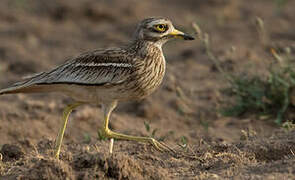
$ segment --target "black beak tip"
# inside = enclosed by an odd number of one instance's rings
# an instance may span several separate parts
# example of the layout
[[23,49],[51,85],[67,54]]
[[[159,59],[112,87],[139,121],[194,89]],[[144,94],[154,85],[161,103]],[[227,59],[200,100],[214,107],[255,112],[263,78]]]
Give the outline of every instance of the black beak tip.
[[183,36],[184,40],[194,40],[195,38],[189,35],[186,34]]

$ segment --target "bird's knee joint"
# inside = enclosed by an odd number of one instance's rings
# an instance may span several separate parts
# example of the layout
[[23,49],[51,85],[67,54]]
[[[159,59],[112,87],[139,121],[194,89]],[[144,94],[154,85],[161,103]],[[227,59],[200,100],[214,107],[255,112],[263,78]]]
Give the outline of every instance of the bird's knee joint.
[[156,141],[154,138],[150,137],[149,140],[153,145]]
[[104,128],[104,135],[107,137],[111,135],[111,130],[108,128]]

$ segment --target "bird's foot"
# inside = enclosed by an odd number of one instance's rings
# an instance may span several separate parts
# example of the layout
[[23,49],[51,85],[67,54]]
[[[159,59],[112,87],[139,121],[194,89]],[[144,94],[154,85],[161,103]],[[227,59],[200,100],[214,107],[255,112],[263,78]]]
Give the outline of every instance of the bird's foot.
[[153,138],[149,138],[149,143],[157,150],[161,152],[165,152],[176,153],[176,151],[174,149],[162,142],[160,142],[156,140]]

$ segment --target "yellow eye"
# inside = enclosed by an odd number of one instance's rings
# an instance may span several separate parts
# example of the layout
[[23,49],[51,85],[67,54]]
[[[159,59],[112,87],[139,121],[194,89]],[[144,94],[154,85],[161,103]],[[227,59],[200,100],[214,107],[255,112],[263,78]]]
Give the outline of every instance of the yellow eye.
[[167,30],[167,25],[163,24],[159,24],[154,26],[155,30],[157,30],[159,32],[163,32]]

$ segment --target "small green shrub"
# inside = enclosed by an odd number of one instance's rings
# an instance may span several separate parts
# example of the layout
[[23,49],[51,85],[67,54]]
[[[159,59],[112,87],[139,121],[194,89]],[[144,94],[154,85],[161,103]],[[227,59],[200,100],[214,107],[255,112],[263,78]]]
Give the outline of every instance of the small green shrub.
[[[240,116],[247,113],[256,114],[259,116],[275,117],[275,122],[281,126],[288,109],[294,108],[295,102],[291,102],[292,97],[295,96],[295,73],[295,56],[292,54],[290,46],[279,50],[281,54],[277,53],[275,49],[271,49],[271,52],[275,61],[267,61],[269,65],[265,76],[256,74],[250,74],[247,72],[241,72],[245,74],[237,75],[229,74],[221,65],[221,61],[214,54],[211,47],[209,35],[203,32],[197,24],[193,23],[193,27],[199,38],[203,44],[207,55],[212,62],[217,68],[229,85],[223,92],[227,95],[233,97],[233,101],[230,97],[223,103],[227,105],[221,108],[220,113],[225,116]],[[264,47],[269,44],[269,39],[267,35],[262,18],[256,17],[256,23],[258,34],[260,38],[261,44]]]
[[280,10],[281,10],[282,7],[286,5],[289,0],[273,0],[276,5],[277,9]]
[[144,125],[147,132],[148,134],[149,132],[149,137],[155,138],[156,139],[160,141],[163,141],[170,136],[174,134],[174,132],[172,131],[170,131],[166,134],[159,137],[155,134],[157,133],[159,129],[157,128],[151,129],[150,123],[146,121],[144,121]]
[[108,139],[105,135],[104,131],[101,129],[99,129],[97,133],[98,137],[98,140],[103,141],[109,140]]
[[287,111],[292,105],[290,102],[290,93],[292,89],[295,85],[295,72],[290,64],[286,67],[274,68],[273,67],[269,69],[269,74],[265,77],[255,75],[249,76],[251,75],[233,77],[233,80],[230,84],[229,88],[226,89],[226,94],[231,94],[234,98],[234,102],[229,105],[221,110],[221,113],[226,116],[238,116],[242,115],[247,112],[255,113],[261,116],[275,116],[276,118],[275,123],[281,124],[284,116]]

